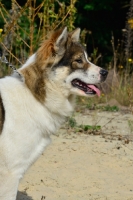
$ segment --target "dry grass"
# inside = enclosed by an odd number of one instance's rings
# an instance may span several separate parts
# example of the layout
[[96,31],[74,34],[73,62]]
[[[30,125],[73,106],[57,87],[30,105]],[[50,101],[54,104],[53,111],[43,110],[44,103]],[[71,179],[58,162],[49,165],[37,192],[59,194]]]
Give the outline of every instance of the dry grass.
[[33,54],[36,50],[39,44],[42,37],[47,38],[48,33],[60,26],[67,26],[71,31],[74,27],[74,22],[76,11],[75,4],[77,0],[70,0],[69,5],[65,5],[64,3],[57,0],[43,0],[41,4],[37,5],[36,0],[27,0],[26,4],[22,7],[18,4],[16,0],[11,0],[11,11],[6,10],[6,9],[0,1],[0,17],[4,24],[4,27],[0,27],[4,31],[0,35],[0,45],[4,56],[8,57],[9,62],[11,62],[18,66],[25,62],[25,61],[29,55]]

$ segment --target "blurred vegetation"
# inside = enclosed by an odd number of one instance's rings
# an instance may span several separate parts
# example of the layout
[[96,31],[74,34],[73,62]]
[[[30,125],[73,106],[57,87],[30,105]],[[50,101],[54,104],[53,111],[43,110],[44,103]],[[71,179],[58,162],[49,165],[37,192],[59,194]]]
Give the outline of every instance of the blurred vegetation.
[[[29,52],[27,52],[27,47],[31,48],[30,49],[30,55],[36,50],[39,39],[42,34],[47,35],[49,31],[61,26],[67,25],[71,31],[74,27],[79,27],[83,30],[82,37],[82,42],[87,46],[87,50],[92,60],[98,61],[99,65],[105,65],[109,63],[112,59],[113,55],[113,51],[111,45],[111,38],[113,33],[115,40],[115,45],[123,41],[123,34],[122,30],[125,29],[127,13],[130,7],[130,0],[89,0],[81,0],[83,1],[75,0],[22,0],[24,1],[16,0],[0,0],[0,28],[4,29],[4,34],[3,38],[4,38],[8,28],[8,34],[11,35],[7,37],[12,37],[11,31],[15,33],[12,42],[16,46],[15,55],[19,45],[19,50],[25,48],[26,48],[25,55],[21,56],[21,60],[25,59]],[[99,55],[101,55],[98,60],[95,58]],[[9,48],[9,40],[8,42],[8,47],[6,43],[6,48]],[[22,48],[22,43],[25,45]]]
[[1,48],[4,55],[9,57],[8,60],[12,60],[12,63],[15,59],[15,64],[19,64],[24,63],[28,56],[34,53],[38,46],[42,36],[47,38],[48,33],[60,26],[68,26],[69,30],[72,30],[74,27],[74,22],[75,18],[76,10],[75,6],[76,0],[70,1],[70,4],[66,5],[65,2],[60,2],[57,0],[43,0],[45,1],[28,0],[22,3],[15,0],[10,1],[6,1],[6,3],[0,0],[0,25],[4,32],[1,31],[0,39],[1,41]]

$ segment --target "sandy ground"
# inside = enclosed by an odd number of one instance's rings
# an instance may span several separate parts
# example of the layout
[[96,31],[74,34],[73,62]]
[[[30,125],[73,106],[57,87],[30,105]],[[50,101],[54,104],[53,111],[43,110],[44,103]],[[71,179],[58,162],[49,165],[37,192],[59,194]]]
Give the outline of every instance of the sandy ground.
[[61,129],[58,134],[52,137],[52,142],[34,165],[31,167],[22,180],[19,186],[18,196],[17,200],[94,200],[133,200],[133,143],[131,140],[127,145],[123,140],[121,141],[117,140],[117,138],[111,139],[109,135],[121,135],[129,140],[133,138],[133,126],[128,124],[133,121],[133,115],[127,112],[119,112],[111,113],[113,112],[87,111],[83,113],[85,114],[78,113],[74,114],[78,124],[101,125],[103,131],[107,137],[103,138],[102,135],[95,136],[81,133],[79,134],[71,132],[68,133],[66,129]]

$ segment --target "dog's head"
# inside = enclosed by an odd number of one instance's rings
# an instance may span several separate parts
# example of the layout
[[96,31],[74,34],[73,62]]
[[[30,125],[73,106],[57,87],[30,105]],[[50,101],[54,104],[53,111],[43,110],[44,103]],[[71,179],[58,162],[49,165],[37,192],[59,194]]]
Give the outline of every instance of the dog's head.
[[80,34],[80,29],[78,28],[72,32],[69,33],[65,27],[64,29],[55,31],[47,41],[43,42],[37,52],[32,56],[28,60],[20,69],[20,72],[23,76],[26,84],[36,98],[43,103],[45,100],[46,95],[56,93],[65,95],[65,97],[69,97],[72,94],[91,97],[97,94],[100,97],[100,91],[96,85],[102,82],[106,79],[108,72],[105,70],[91,63],[88,59],[87,53],[84,47],[80,44],[79,40]]
[[89,61],[87,57],[88,57],[87,53],[85,49],[79,42],[80,30],[79,28],[70,33],[67,32],[67,28],[64,28],[60,33],[56,39],[53,38],[54,43],[53,46],[51,58],[49,59],[48,64],[51,67],[47,67],[47,69],[49,68],[48,72],[49,80],[54,83],[54,84],[57,88],[62,86],[63,90],[67,90],[69,94],[73,94],[85,96],[92,96],[96,95],[100,96],[100,91],[96,85],[99,83],[103,82],[106,78],[108,73],[107,71],[93,64]]

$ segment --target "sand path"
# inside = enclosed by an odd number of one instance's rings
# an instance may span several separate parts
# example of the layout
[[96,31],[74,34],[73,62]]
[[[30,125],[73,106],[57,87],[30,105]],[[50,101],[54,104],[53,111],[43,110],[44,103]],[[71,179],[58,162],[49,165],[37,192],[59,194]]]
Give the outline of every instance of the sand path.
[[[52,143],[44,152],[38,160],[29,170],[24,177],[19,186],[18,196],[17,200],[93,200],[133,200],[133,141],[126,145],[123,141],[111,140],[108,137],[104,138],[100,135],[98,136],[82,134],[68,133],[63,128],[58,135],[52,137]],[[129,126],[129,121],[133,121],[133,115],[126,113],[117,112],[117,113],[102,112],[94,113],[93,111],[88,113],[75,115],[78,123],[89,124],[94,124],[97,120],[98,124],[102,125],[105,133],[128,135],[132,139],[132,127]],[[93,119],[95,115],[97,118]],[[108,124],[111,117],[112,119]]]

